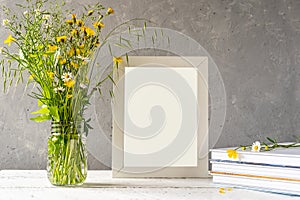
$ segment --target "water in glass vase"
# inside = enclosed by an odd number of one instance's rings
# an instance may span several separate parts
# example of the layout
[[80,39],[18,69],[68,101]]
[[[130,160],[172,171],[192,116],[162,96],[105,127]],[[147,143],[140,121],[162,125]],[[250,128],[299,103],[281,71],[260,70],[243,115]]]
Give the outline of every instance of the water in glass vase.
[[47,168],[48,178],[53,185],[64,186],[72,186],[81,185],[85,181],[87,174],[87,160],[86,139],[86,135],[81,129],[81,125],[76,124],[76,125],[72,122],[52,122],[51,129],[51,134],[48,140],[48,159]]

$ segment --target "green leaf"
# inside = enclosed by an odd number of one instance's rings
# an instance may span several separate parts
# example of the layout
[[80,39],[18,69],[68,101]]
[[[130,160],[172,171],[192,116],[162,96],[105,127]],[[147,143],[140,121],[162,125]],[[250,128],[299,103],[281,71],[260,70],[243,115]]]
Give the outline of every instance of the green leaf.
[[268,137],[267,136],[267,140],[268,140],[273,143],[276,143],[274,140]]
[[41,109],[34,112],[31,112],[31,114],[37,114],[48,115],[50,112],[48,108],[49,107],[43,107],[45,108],[41,108]]
[[126,52],[126,57],[127,65],[129,65],[129,58],[127,53]]
[[115,81],[113,79],[110,75],[106,76],[111,80],[114,85],[116,85]]
[[30,118],[30,120],[32,120],[36,122],[41,122],[46,121],[51,119],[52,118],[48,115],[40,115],[42,116],[33,117],[35,118]]
[[41,107],[43,104],[38,98],[38,107]]
[[53,107],[49,107],[49,109],[50,113],[55,121],[60,121],[60,119],[57,106],[51,106]]
[[112,51],[110,44],[108,45],[111,56],[112,54],[113,56]]

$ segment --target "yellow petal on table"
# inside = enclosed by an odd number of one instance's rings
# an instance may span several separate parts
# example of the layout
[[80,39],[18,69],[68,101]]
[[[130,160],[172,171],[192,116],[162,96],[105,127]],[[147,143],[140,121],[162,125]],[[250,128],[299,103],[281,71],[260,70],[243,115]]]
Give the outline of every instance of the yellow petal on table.
[[224,194],[225,194],[225,188],[219,188],[219,193]]

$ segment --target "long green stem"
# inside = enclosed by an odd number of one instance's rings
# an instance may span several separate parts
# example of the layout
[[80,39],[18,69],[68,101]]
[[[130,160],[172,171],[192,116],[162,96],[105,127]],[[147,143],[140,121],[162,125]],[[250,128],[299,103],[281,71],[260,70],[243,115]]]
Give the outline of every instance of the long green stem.
[[87,162],[86,149],[85,144],[83,140],[83,136],[77,133],[70,133],[71,128],[67,127],[70,132],[66,134],[55,135],[51,135],[48,141],[48,176],[52,184],[57,185],[77,185],[82,183],[86,179],[87,169]]

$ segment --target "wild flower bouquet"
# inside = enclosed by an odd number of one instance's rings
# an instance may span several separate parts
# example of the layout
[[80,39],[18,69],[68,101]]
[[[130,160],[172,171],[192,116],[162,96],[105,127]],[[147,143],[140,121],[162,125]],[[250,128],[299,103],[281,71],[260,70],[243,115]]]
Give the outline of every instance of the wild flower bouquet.
[[[60,4],[52,4],[42,0],[37,0],[34,2],[27,0],[28,6],[18,5],[25,11],[22,13],[15,13],[5,6],[3,10],[8,18],[2,21],[5,28],[9,30],[9,34],[1,50],[3,59],[0,62],[2,66],[2,73],[4,88],[8,88],[14,81],[18,83],[28,77],[28,84],[32,83],[36,86],[34,91],[29,95],[38,100],[39,109],[31,114],[38,115],[31,119],[39,123],[46,120],[51,120],[52,124],[51,135],[48,140],[48,164],[47,166],[49,179],[53,185],[72,185],[80,184],[85,180],[87,172],[87,155],[85,143],[85,134],[90,127],[88,124],[89,120],[84,118],[84,111],[89,103],[88,89],[90,82],[89,78],[90,64],[97,47],[101,46],[105,41],[102,36],[102,30],[105,26],[103,20],[114,13],[113,8],[106,8],[98,3],[92,6],[87,6],[82,14],[75,13],[74,11],[63,11],[64,1]],[[122,61],[118,58],[114,58],[115,65]],[[12,51],[17,48],[17,52]]]

